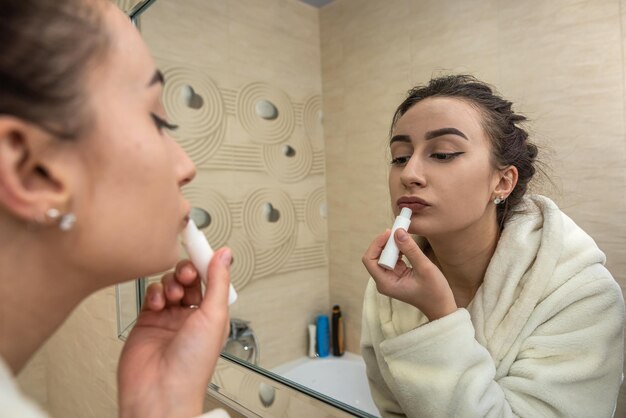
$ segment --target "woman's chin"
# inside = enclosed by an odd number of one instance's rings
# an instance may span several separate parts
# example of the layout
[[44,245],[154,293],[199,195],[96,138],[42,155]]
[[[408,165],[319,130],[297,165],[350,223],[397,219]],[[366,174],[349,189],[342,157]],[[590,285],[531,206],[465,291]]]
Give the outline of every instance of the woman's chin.
[[418,236],[424,237],[424,238],[428,239],[428,237],[435,236],[441,233],[442,231],[433,228],[423,227],[411,227],[408,232],[411,234]]
[[165,272],[174,268],[178,261],[182,259],[181,255],[177,246],[176,251],[171,251],[151,263],[144,269],[143,274],[140,274],[139,277],[145,277],[160,274]]
[[423,226],[417,225],[415,225],[412,223],[408,230],[409,234],[417,235],[422,236],[426,236],[430,233],[429,228]]

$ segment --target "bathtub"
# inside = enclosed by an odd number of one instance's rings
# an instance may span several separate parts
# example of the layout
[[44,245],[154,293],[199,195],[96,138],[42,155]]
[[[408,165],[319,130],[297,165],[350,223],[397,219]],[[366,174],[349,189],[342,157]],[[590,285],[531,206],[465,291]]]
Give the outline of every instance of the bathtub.
[[303,357],[281,365],[271,370],[271,371],[299,384],[361,410],[376,417],[381,417],[371,397],[365,370],[365,364],[361,356],[347,352],[341,357],[330,356],[323,358],[313,358]]

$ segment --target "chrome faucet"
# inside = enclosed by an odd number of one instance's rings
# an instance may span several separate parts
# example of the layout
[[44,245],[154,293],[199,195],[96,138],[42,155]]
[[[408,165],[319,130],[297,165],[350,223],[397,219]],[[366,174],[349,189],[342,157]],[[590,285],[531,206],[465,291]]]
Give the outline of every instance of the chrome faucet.
[[230,323],[230,330],[227,343],[224,348],[224,351],[243,360],[257,365],[259,361],[260,353],[258,341],[254,332],[249,326],[250,322],[234,318],[231,318]]

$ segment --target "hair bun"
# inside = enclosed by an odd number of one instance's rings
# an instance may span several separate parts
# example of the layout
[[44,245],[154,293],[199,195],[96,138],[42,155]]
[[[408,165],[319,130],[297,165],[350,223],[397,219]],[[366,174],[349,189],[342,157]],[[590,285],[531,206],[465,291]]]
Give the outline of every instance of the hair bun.
[[538,147],[534,144],[530,143],[526,143],[526,148],[528,155],[529,158],[534,161],[538,154]]

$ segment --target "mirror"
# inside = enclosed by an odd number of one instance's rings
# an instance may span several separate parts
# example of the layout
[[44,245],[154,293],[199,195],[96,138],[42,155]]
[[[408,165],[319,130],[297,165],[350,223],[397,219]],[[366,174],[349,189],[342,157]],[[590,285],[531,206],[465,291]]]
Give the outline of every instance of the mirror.
[[[340,304],[344,318],[346,355],[336,360],[358,362],[362,299],[368,275],[359,260],[374,235],[388,227],[392,219],[386,181],[387,131],[393,112],[411,86],[427,81],[436,71],[469,72],[492,84],[531,120],[533,140],[550,148],[550,175],[556,186],[551,197],[597,241],[608,257],[608,268],[622,285],[626,284],[626,229],[622,221],[626,213],[624,170],[625,166],[623,64],[624,39],[620,32],[623,16],[614,1],[575,3],[566,1],[505,4],[488,1],[374,1],[336,0],[319,8],[299,0],[245,1],[158,0],[137,5],[138,25],[166,79],[164,102],[171,119],[182,127],[173,134],[198,165],[198,176],[184,193],[210,220],[203,230],[214,247],[229,245],[235,254],[232,277],[240,298],[230,311],[245,338],[231,344],[239,360],[226,353],[223,359],[324,400],[323,388],[288,374],[308,362],[308,328],[320,314],[330,317],[332,305]],[[145,283],[117,290],[124,295],[122,328],[128,329]],[[357,407],[363,416],[377,414],[361,397],[355,404],[337,394],[330,394],[340,407]]]
[[[318,315],[329,315],[331,303],[328,274],[327,212],[324,143],[322,124],[320,56],[317,9],[301,2],[271,5],[263,2],[246,5],[240,2],[198,1],[183,3],[170,0],[160,0],[136,5],[130,13],[166,78],[163,101],[170,119],[181,126],[173,135],[196,163],[198,170],[196,178],[183,192],[194,207],[192,215],[214,248],[228,245],[235,253],[231,279],[239,294],[238,302],[231,307],[231,335],[214,379],[213,387],[239,394],[226,371],[235,367],[233,359],[253,370],[307,394],[321,404],[331,403],[353,415],[376,413],[369,394],[362,361],[353,352],[325,362],[347,362],[346,370],[357,370],[356,382],[345,381],[345,392],[359,386],[361,393],[348,398],[329,390],[333,382],[315,382],[321,380],[296,369],[306,367],[308,327]],[[147,284],[160,277],[141,278],[136,284],[117,287],[121,338],[129,332]],[[267,385],[261,405],[276,413],[277,406],[268,400]],[[255,395],[251,402],[257,406],[259,397]],[[258,12],[264,14],[262,20],[253,16]],[[275,53],[263,52],[270,47]]]

